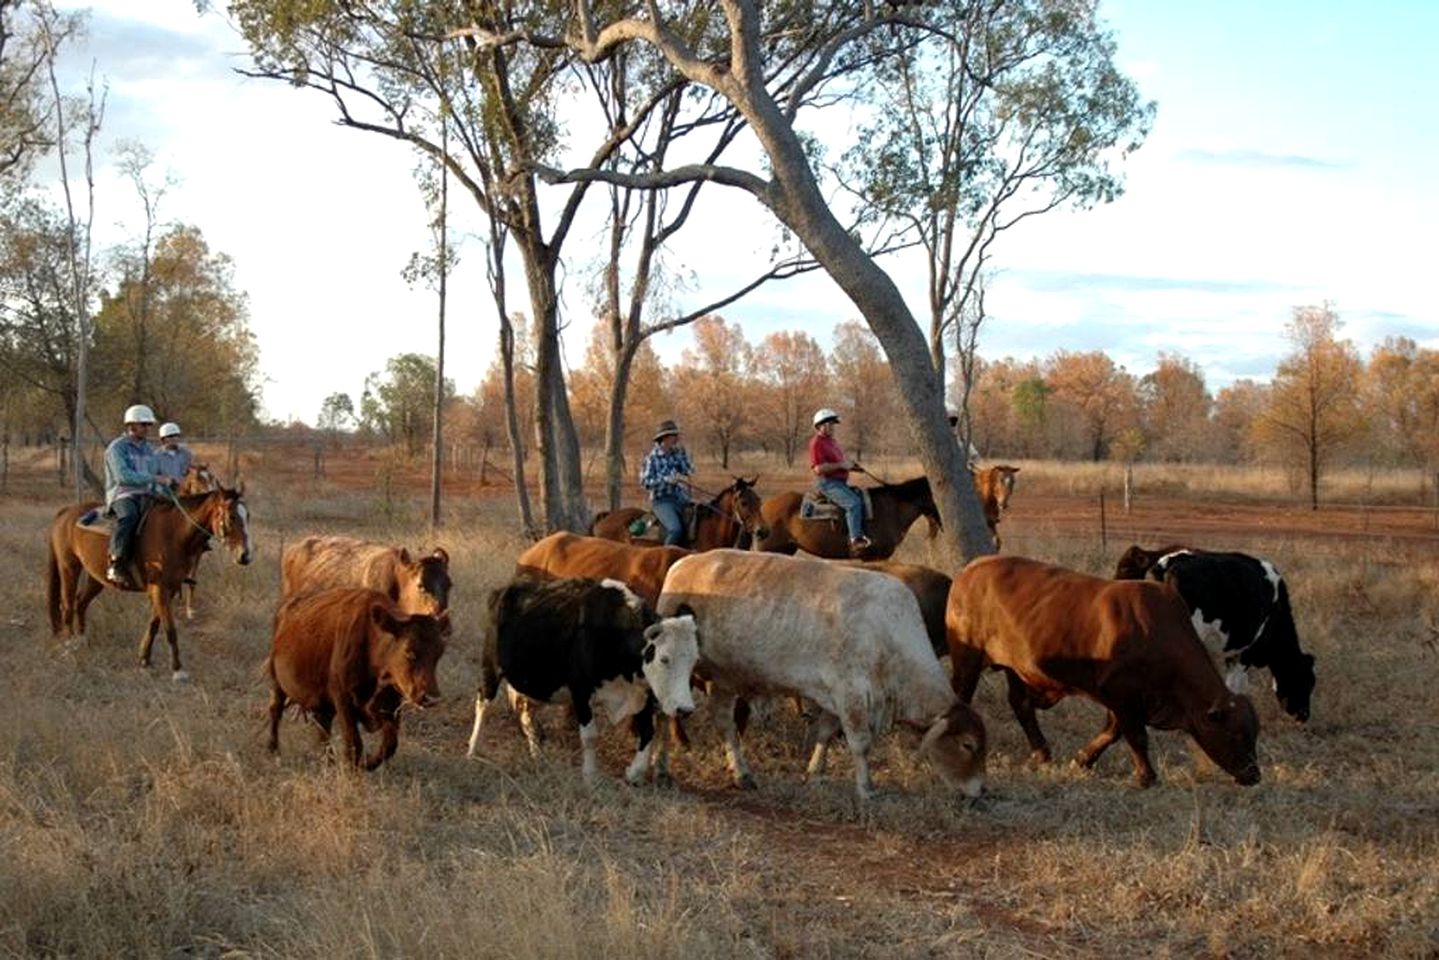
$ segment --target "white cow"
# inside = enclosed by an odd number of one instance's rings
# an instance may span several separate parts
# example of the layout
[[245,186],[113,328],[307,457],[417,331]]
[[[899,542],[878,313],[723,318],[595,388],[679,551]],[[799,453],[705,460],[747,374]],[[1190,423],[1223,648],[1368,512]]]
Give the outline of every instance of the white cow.
[[[932,760],[945,780],[972,798],[982,792],[986,742],[980,717],[957,699],[928,639],[916,599],[905,585],[889,575],[776,554],[717,549],[683,558],[670,568],[657,607],[663,617],[686,606],[694,611],[701,637],[700,660],[695,672],[710,681],[732,776],[739,787],[754,787],[735,727],[733,706],[736,698],[780,695],[803,696],[823,710],[810,773],[823,770],[827,742],[842,729],[854,759],[857,791],[863,800],[875,793],[866,757],[874,739],[897,721],[926,730],[920,750]],[[665,744],[661,743],[658,762],[664,774]]]

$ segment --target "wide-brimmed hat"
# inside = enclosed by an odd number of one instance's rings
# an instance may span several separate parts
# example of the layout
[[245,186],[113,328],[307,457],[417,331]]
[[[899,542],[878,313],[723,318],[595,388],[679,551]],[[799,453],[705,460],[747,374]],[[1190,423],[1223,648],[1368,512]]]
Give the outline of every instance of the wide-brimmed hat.
[[653,441],[657,442],[667,435],[679,435],[681,432],[679,427],[674,420],[664,420],[659,424],[653,437]]

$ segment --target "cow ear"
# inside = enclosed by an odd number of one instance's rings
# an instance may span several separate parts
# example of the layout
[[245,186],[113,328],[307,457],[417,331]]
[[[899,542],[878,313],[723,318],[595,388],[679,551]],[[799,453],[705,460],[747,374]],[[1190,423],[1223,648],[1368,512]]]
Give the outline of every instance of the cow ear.
[[406,547],[400,547],[398,556],[401,563],[407,566],[411,565],[413,561],[411,555]]
[[370,617],[372,622],[390,634],[398,633],[404,621],[398,619],[391,614],[389,606],[381,603],[372,603],[370,610]]
[[643,637],[647,643],[652,644],[663,633],[663,626],[659,623],[655,623],[645,628],[643,632]]
[[449,561],[449,555],[442,547],[436,547],[432,552],[431,556],[439,560],[448,567]]

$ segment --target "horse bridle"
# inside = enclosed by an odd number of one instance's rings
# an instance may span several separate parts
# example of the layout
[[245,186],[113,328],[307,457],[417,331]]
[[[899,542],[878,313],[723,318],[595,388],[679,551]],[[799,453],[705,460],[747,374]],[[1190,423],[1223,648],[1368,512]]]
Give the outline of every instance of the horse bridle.
[[746,527],[745,521],[739,511],[738,500],[739,490],[732,486],[717,494],[706,490],[692,483],[687,484],[692,491],[711,498],[711,502],[695,501],[696,506],[704,508],[721,517],[726,517],[725,512],[717,508],[714,504],[725,492],[733,492],[735,496],[732,502],[731,512],[728,518],[734,521],[738,529],[733,546],[738,547],[745,533],[750,532]]
[[[209,541],[223,543],[228,533],[228,509],[222,510],[220,518],[216,522],[216,528],[213,530],[198,522],[185,508],[173,490],[166,488],[165,493],[170,502],[191,525],[206,535]],[[224,498],[222,493],[222,502]]]

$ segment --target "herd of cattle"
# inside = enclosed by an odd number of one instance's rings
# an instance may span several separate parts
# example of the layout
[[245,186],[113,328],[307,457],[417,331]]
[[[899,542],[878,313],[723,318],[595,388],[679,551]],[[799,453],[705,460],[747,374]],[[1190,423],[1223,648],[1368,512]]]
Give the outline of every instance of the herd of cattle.
[[[556,532],[520,554],[512,581],[490,593],[469,754],[476,754],[488,710],[505,690],[533,753],[540,749],[534,714],[539,705],[568,701],[579,729],[585,779],[596,776],[597,706],[630,728],[638,743],[625,780],[669,780],[668,751],[695,706],[694,690],[706,690],[735,784],[755,785],[741,741],[755,697],[801,697],[813,719],[810,775],[822,773],[831,741],[841,732],[853,757],[857,794],[874,794],[867,754],[876,738],[898,723],[922,732],[919,749],[946,784],[970,797],[982,792],[987,748],[984,723],[970,705],[983,671],[1003,671],[1010,704],[1038,761],[1051,756],[1035,714],[1071,694],[1084,694],[1107,709],[1106,725],[1075,757],[1088,767],[1119,737],[1130,747],[1140,786],[1156,780],[1147,747],[1147,728],[1183,730],[1240,785],[1259,782],[1257,715],[1243,688],[1246,667],[1268,668],[1282,708],[1301,722],[1309,716],[1315,661],[1300,649],[1284,582],[1271,563],[1241,554],[1172,547],[1128,550],[1112,581],[1013,555],[974,560],[953,578],[923,566],[891,562],[840,562],[730,549],[695,552]],[[276,615],[271,656],[270,749],[277,749],[281,718],[295,704],[328,735],[337,718],[350,761],[373,770],[396,751],[401,710],[424,707],[438,698],[436,667],[451,632],[449,559],[442,549],[415,559],[407,550],[338,537],[310,537],[287,548],[282,559],[284,597]],[[360,728],[381,734],[378,747],[365,754]],[[657,718],[671,726],[670,735],[657,735]]]

